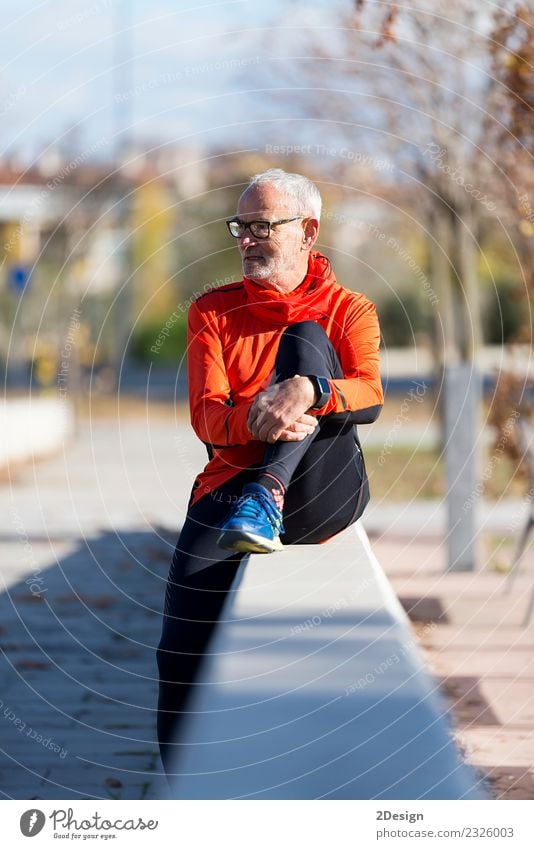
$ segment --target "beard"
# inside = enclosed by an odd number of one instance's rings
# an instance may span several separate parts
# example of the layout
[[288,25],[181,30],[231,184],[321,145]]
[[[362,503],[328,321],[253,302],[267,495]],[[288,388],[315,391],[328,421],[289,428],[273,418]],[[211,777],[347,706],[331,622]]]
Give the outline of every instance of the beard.
[[244,275],[253,280],[264,280],[272,277],[276,270],[277,264],[273,258],[257,257],[252,257],[250,258],[244,257],[242,261]]
[[[289,250],[283,253],[278,253],[274,256],[258,256],[242,257],[243,275],[266,288],[284,292],[287,288],[285,282],[294,275],[297,265],[298,256]],[[304,269],[302,277],[306,273]]]

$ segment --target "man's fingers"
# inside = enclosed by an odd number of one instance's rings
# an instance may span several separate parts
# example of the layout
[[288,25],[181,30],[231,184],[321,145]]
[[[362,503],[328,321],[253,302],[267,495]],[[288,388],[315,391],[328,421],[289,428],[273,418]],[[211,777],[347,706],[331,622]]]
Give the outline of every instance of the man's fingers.
[[303,437],[303,438],[310,435],[314,432],[314,428],[310,428],[309,426],[295,424],[289,428],[285,429],[296,434]]
[[272,418],[266,410],[258,413],[253,424],[248,426],[253,436],[258,439],[272,444],[280,439],[284,441],[301,441],[308,436],[313,434],[318,424],[317,417],[304,414],[296,421],[289,425],[284,425],[280,422],[274,424]]
[[281,431],[277,428],[278,429],[273,428],[273,424],[265,423],[258,428],[258,434],[260,440],[272,443],[276,441],[275,434]]
[[318,425],[317,417],[304,412],[290,424],[287,419],[287,413],[274,412],[264,393],[257,397],[249,412],[247,423],[252,436],[256,439],[272,444],[281,439],[285,441],[300,441],[313,433]]
[[297,419],[298,423],[309,425],[314,429],[318,424],[318,420],[315,416],[305,413]]
[[293,442],[302,441],[308,435],[305,433],[298,433],[285,429],[280,434],[277,441]]
[[298,420],[291,425],[289,429],[293,430],[296,432],[304,432],[309,434],[313,433],[317,425],[316,421],[305,422]]

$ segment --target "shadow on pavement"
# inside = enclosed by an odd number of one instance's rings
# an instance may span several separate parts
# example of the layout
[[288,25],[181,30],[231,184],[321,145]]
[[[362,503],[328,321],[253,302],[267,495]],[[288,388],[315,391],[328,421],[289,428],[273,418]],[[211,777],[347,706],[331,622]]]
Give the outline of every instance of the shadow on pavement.
[[155,528],[155,532],[117,532],[80,540],[72,554],[39,571],[38,582],[19,581],[0,595],[0,791],[5,798],[78,799],[86,798],[123,799],[160,798],[164,784],[155,731],[157,688],[156,647],[159,639],[166,578],[177,534]]

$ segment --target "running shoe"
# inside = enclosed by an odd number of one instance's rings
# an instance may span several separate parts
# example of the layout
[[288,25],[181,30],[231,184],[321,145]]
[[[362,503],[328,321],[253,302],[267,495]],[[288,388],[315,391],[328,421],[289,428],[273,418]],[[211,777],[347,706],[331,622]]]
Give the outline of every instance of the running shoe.
[[240,497],[221,527],[221,533],[217,541],[219,546],[225,549],[241,552],[258,553],[270,553],[284,549],[279,536],[284,531],[281,512],[276,505],[272,495],[269,490],[259,484],[252,483],[244,486]]

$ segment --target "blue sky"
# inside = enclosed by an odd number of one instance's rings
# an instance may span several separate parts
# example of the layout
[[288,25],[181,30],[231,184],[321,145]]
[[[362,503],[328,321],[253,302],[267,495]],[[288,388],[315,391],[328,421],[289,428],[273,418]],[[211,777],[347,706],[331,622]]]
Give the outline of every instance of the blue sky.
[[[39,2],[4,0],[0,36],[0,155],[9,152],[29,161],[46,143],[68,144],[68,132],[78,149],[98,149],[104,157],[113,149],[117,123],[131,125],[130,135],[135,139],[166,140],[187,137],[202,145],[239,134],[239,122],[261,120],[268,109],[263,99],[253,91],[260,63],[265,67],[277,49],[278,39],[265,28],[277,18],[283,0],[226,0],[222,2],[142,0],[48,0]],[[324,0],[314,3],[285,1],[283,21],[285,27],[318,21],[331,4]],[[298,28],[289,37],[298,48]]]
[[[336,34],[337,8],[353,9],[352,0],[150,0],[3,0],[0,32],[0,155],[14,153],[26,165],[48,144],[109,159],[117,146],[117,126],[126,131],[131,141],[152,144],[180,142],[199,148],[230,144],[235,148],[266,144],[335,143],[335,120],[321,123],[316,110],[298,107],[298,95],[264,94],[261,87],[309,84],[305,28],[310,26],[332,55],[336,55]],[[355,93],[350,114],[355,124],[349,136],[353,147],[365,146],[365,124],[372,122],[371,101]],[[333,65],[324,63],[324,83],[332,83]],[[315,106],[325,107],[330,101],[319,93]],[[293,76],[286,75],[289,63],[293,69]],[[392,93],[399,81],[392,78]]]

